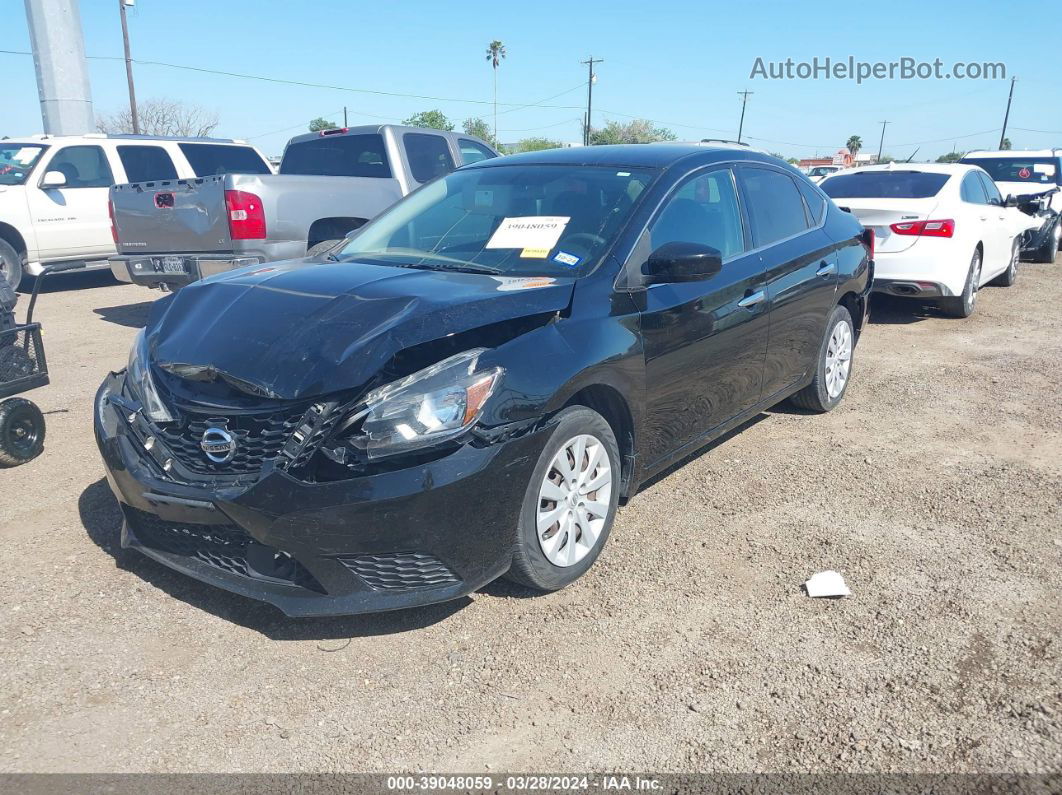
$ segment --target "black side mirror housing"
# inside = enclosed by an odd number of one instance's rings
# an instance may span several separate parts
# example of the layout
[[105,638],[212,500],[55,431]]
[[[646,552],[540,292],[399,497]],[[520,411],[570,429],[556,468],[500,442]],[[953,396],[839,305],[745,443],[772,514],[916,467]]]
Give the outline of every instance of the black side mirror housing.
[[645,266],[649,283],[666,283],[700,281],[708,279],[719,273],[722,267],[722,254],[718,249],[704,244],[688,242],[676,241],[663,244],[651,254]]

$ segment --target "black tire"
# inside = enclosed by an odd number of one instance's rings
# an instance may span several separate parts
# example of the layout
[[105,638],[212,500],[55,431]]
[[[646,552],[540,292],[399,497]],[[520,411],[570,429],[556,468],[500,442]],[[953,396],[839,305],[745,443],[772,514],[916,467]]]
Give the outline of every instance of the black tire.
[[[600,414],[586,407],[572,406],[559,413],[554,430],[532,473],[522,505],[511,567],[505,578],[541,591],[556,591],[568,585],[580,577],[593,565],[608,539],[618,506],[621,478],[621,471],[618,445],[611,426]],[[581,559],[571,565],[564,566],[556,565],[547,558],[539,541],[537,525],[540,504],[540,490],[555,457],[570,441],[583,434],[593,437],[601,443],[607,455],[612,477],[607,515],[594,543]],[[566,541],[563,536],[559,547],[565,547],[575,540]],[[556,534],[564,532],[559,525]]]
[[23,257],[6,241],[0,238],[0,270],[3,274],[12,289],[17,289],[21,281],[23,273]]
[[[856,338],[854,323],[851,314],[846,307],[839,305],[831,313],[819,351],[814,378],[810,384],[790,397],[790,401],[799,408],[819,413],[829,412],[839,404],[844,396],[851,379],[851,369],[853,361]],[[847,371],[839,392],[831,397],[829,387],[829,375],[826,370],[828,354],[833,336],[840,324],[846,324],[850,346]]]
[[1062,216],[1056,220],[1045,241],[1037,251],[1035,257],[1034,261],[1044,263],[1053,263],[1059,251],[1060,235],[1062,235]]
[[323,255],[342,242],[342,238],[338,239],[331,239],[318,242],[307,250],[306,257],[314,257]]
[[20,398],[13,398],[0,403],[0,467],[11,467],[26,463],[39,455],[43,450],[45,434],[45,420],[39,408],[31,401]]
[[939,306],[948,314],[957,318],[966,318],[973,314],[976,304],[981,268],[982,258],[981,249],[976,249],[973,255],[962,295],[941,299]]
[[1017,266],[1020,256],[1020,246],[1019,239],[1015,238],[1012,245],[1011,258],[1007,270],[995,278],[991,283],[993,285],[1009,287],[1015,285],[1017,274]]

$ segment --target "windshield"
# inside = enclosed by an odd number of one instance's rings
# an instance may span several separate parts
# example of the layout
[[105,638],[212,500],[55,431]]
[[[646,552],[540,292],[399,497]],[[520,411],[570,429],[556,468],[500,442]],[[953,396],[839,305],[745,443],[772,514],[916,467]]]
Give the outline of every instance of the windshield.
[[920,199],[935,196],[950,177],[950,174],[892,170],[894,171],[872,171],[832,176],[820,183],[819,187],[831,198],[905,198]]
[[376,261],[410,267],[533,276],[577,275],[587,272],[605,251],[630,214],[633,205],[655,176],[655,170],[630,168],[539,165],[516,165],[458,170],[417,191],[366,226],[335,255],[338,260]]
[[0,142],[0,185],[18,185],[24,183],[30,172],[46,148],[42,145],[30,144],[15,144]]
[[1047,158],[1011,158],[964,158],[961,162],[978,166],[985,170],[995,182],[1015,182],[1051,186],[1059,184],[1058,163],[1057,159]]

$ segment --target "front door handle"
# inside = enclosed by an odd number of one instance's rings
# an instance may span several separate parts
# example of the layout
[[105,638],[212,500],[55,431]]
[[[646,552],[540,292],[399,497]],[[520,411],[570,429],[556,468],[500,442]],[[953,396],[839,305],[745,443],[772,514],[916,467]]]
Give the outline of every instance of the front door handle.
[[816,276],[825,276],[835,274],[837,269],[836,264],[823,262],[816,272]]
[[762,302],[765,298],[765,292],[761,290],[745,297],[738,302],[738,306],[744,308],[750,308]]

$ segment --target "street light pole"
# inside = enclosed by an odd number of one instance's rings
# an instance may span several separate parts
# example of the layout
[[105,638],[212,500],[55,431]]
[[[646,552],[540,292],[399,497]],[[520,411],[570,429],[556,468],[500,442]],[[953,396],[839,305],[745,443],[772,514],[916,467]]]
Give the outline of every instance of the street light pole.
[[140,131],[137,107],[134,86],[129,39],[126,12],[127,5],[132,5],[135,0],[118,0],[119,4],[122,30],[130,109],[132,128],[133,133],[139,135]]

